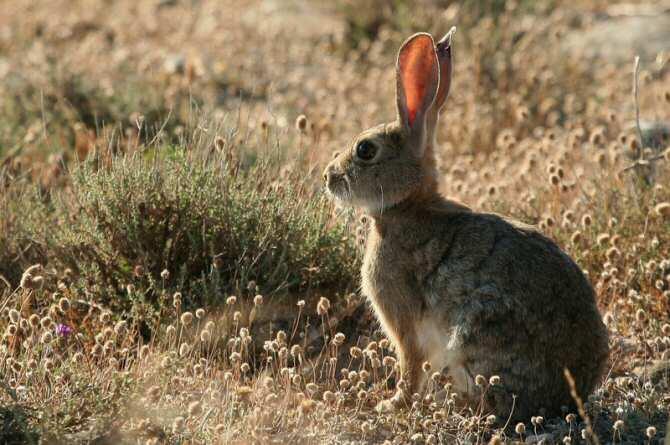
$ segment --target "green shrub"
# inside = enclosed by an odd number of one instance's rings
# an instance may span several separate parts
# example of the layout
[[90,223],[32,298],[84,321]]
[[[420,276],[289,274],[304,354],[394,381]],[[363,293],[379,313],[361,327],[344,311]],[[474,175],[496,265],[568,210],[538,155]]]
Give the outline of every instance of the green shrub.
[[[18,283],[24,269],[31,264],[45,261],[44,245],[36,241],[35,234],[43,228],[47,219],[47,207],[34,186],[25,184],[22,180],[13,178],[9,179],[6,171],[0,169],[0,292],[7,287],[15,287]],[[39,237],[44,239],[44,233]]]
[[[127,296],[117,301],[121,294],[155,305],[163,289],[174,287],[186,292],[191,303],[204,304],[226,292],[238,292],[253,280],[266,293],[309,290],[314,288],[335,287],[344,292],[354,281],[358,261],[346,227],[337,223],[329,227],[330,205],[325,199],[307,187],[300,170],[280,179],[278,166],[262,160],[242,171],[230,151],[209,155],[204,159],[180,146],[162,146],[145,153],[116,157],[108,168],[97,168],[91,163],[83,164],[72,172],[72,189],[55,201],[55,222],[46,241],[50,265],[60,269],[69,268],[86,283],[96,283],[107,290],[100,293],[108,304],[128,308]],[[128,284],[143,290],[140,297],[126,290]],[[160,278],[162,270],[170,271],[170,279]]]

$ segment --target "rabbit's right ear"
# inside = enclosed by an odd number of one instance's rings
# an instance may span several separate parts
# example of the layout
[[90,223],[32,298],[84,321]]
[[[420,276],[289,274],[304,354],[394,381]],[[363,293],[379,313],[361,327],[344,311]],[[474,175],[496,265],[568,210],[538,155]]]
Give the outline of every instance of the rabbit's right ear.
[[426,121],[427,115],[435,99],[439,83],[439,67],[433,39],[430,34],[418,33],[408,39],[402,46],[399,51],[396,68],[398,117],[401,123],[406,129],[412,140],[413,145],[419,149],[421,155],[425,145]]

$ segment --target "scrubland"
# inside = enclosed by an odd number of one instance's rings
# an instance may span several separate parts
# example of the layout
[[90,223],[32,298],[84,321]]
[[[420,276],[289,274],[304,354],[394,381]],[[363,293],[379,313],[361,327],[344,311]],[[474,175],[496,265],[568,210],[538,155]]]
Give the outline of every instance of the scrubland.
[[[546,443],[658,444],[664,442],[670,398],[670,49],[659,50],[644,33],[663,32],[667,3],[472,1],[338,0],[333,2],[228,0],[97,1],[5,1],[0,19],[0,362],[0,442],[5,443]],[[353,210],[336,208],[324,197],[320,173],[333,152],[344,148],[362,128],[394,118],[394,60],[398,45],[414,31],[429,31],[438,37],[456,24],[454,81],[438,135],[442,192],[479,210],[503,213],[535,225],[561,245],[589,275],[611,337],[611,364],[595,394],[579,394],[581,412],[567,407],[562,418],[544,418],[541,413],[517,425],[490,415],[480,406],[463,406],[439,373],[425,366],[431,383],[405,410],[377,415],[374,405],[392,394],[397,373],[395,356],[358,291],[358,272],[366,224]],[[478,390],[485,393],[497,376],[480,376]],[[433,396],[445,388],[449,397],[440,401]],[[634,55],[641,55],[636,76]]]

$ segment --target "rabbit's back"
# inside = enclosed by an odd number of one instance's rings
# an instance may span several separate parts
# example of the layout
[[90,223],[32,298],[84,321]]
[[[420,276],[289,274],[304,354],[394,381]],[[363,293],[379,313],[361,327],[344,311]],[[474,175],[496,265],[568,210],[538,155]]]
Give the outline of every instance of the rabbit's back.
[[579,267],[550,240],[532,228],[497,215],[463,212],[444,216],[441,258],[421,281],[428,314],[451,332],[457,332],[458,338],[448,339],[453,344],[458,344],[464,367],[470,374],[501,375],[507,394],[489,394],[497,399],[500,414],[511,407],[511,393],[519,396],[514,410],[521,416],[538,414],[541,407],[553,409],[571,403],[562,368],[568,368],[577,382],[578,392],[585,396],[591,392],[600,376],[608,355],[607,334],[596,305],[593,290]]

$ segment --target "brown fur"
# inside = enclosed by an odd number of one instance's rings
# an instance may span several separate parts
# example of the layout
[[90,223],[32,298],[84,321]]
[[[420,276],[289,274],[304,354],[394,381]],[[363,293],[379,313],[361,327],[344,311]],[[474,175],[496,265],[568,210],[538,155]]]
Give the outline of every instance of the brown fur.
[[[440,196],[433,155],[435,127],[450,84],[452,61],[449,35],[435,46],[427,45],[428,34],[416,34],[403,44],[398,57],[398,118],[395,123],[381,125],[361,133],[347,151],[340,154],[327,167],[324,176],[329,192],[336,198],[364,209],[374,221],[368,236],[362,273],[362,290],[369,299],[389,340],[395,345],[407,390],[405,395],[422,390],[424,377],[421,367],[425,360],[449,375],[464,399],[479,398],[473,377],[499,375],[502,383],[486,391],[489,406],[502,420],[511,415],[524,419],[536,413],[555,414],[572,402],[562,371],[567,367],[575,378],[579,394],[585,398],[599,381],[608,357],[608,336],[595,302],[594,292],[579,267],[550,240],[529,226],[492,214],[478,213]],[[356,146],[364,139],[377,147],[375,158],[365,161],[357,157]],[[434,68],[426,48],[436,51]],[[417,91],[430,95],[416,101]],[[418,69],[434,70],[423,77]],[[408,92],[414,81],[420,88]],[[420,64],[411,67],[412,60],[420,60]],[[410,102],[403,100],[407,96],[416,98]]]

